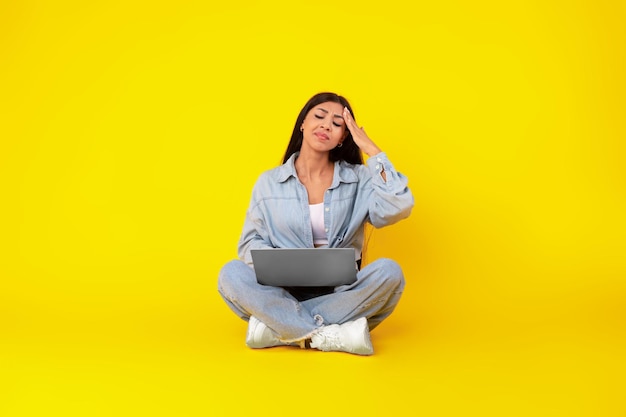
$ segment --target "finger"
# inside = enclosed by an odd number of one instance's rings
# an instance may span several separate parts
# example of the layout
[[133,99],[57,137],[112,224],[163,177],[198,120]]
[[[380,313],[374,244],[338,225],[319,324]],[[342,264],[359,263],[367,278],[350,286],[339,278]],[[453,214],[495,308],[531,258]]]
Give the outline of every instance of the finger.
[[344,115],[343,113],[344,120],[350,131],[351,131],[358,128],[350,112],[347,107],[344,107]]
[[347,107],[344,107],[343,112],[343,116],[344,120],[346,123],[348,125],[352,119],[349,110],[348,111]]

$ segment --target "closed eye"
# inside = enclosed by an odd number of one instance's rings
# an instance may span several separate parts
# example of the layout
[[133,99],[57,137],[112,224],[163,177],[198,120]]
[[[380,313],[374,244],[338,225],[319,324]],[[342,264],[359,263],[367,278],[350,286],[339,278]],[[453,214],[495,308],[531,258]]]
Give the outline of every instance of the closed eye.
[[[325,116],[315,114],[314,117],[318,119],[324,119]],[[333,122],[333,125],[337,127],[341,127],[343,125],[339,124],[341,123]]]

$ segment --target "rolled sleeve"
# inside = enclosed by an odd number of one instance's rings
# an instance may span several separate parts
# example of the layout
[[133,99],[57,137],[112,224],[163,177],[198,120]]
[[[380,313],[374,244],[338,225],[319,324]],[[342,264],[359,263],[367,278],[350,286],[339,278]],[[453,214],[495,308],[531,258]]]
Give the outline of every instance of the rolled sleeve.
[[[382,152],[371,157],[367,161],[368,169],[371,175],[371,180],[370,184],[373,194],[370,200],[369,211],[370,222],[376,227],[381,227],[392,224],[409,216],[414,204],[414,198],[408,186],[408,179],[404,175],[397,171],[385,153]],[[385,179],[381,176],[384,171]]]

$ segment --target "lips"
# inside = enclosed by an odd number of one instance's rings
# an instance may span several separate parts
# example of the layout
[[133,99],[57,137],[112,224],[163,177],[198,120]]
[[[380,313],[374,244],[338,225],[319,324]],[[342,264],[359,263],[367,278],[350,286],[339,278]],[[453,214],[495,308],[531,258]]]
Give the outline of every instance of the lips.
[[314,133],[319,139],[329,140],[329,136],[327,134],[320,132],[316,132]]

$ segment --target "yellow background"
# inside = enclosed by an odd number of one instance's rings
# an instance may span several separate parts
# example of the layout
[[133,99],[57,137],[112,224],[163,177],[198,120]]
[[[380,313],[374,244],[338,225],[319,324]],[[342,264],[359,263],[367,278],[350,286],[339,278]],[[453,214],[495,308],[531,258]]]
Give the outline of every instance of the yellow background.
[[[0,9],[0,416],[222,415],[241,415],[623,416],[626,363],[626,157],[624,113],[626,106],[626,6],[620,1],[552,1],[336,2],[34,1],[3,0]],[[244,347],[246,324],[229,311],[215,290],[219,267],[234,256],[252,185],[260,172],[279,164],[300,107],[316,92],[328,90],[343,94],[352,102],[357,120],[408,178],[417,203],[410,219],[371,234],[369,259],[385,255],[400,261],[409,284],[397,311],[372,334],[376,354],[370,357],[283,348],[254,351]]]

